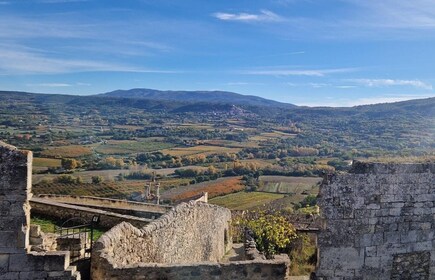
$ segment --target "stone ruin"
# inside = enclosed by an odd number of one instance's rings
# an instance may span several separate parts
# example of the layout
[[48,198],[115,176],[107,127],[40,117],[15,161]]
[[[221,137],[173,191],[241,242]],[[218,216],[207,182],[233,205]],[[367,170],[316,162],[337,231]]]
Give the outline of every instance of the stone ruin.
[[317,280],[359,280],[366,279],[375,280],[380,279],[435,280],[435,163],[405,164],[369,163],[355,162],[348,174],[328,177],[321,187],[319,197],[319,204],[324,221],[324,225],[318,236],[318,265],[316,274]]
[[288,271],[289,260],[287,255],[279,256],[272,260],[266,260],[257,253],[258,258],[244,256],[236,261],[225,260],[225,255],[231,248],[232,243],[230,232],[231,213],[228,209],[201,202],[190,201],[179,205],[159,219],[141,228],[137,228],[125,222],[118,225],[105,234],[98,240],[93,249],[91,271],[93,279],[110,279],[115,280],[126,279],[127,274],[129,279],[195,279],[199,280],[216,279],[285,279]]
[[29,242],[30,218],[30,209],[29,200],[31,197],[31,175],[32,153],[28,151],[19,151],[14,147],[0,142],[0,253],[0,279],[30,279],[63,280],[80,279],[80,275],[70,263],[70,256],[69,252],[56,251],[57,252],[31,252]]

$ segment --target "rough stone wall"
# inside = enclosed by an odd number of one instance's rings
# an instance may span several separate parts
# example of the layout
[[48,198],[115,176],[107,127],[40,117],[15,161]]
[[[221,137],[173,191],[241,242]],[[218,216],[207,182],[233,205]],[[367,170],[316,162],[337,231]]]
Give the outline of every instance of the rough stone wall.
[[69,252],[57,252],[39,253],[29,252],[30,247],[29,244],[30,210],[29,199],[31,195],[31,179],[32,153],[27,151],[20,151],[13,147],[0,141],[0,279],[47,279],[52,280],[57,279],[61,280],[66,279],[79,279],[81,275],[74,271],[74,267],[69,267]]
[[229,224],[231,219],[231,214],[228,209],[200,202],[182,203],[159,219],[139,229],[128,223],[124,222],[113,228],[99,239],[95,245],[96,254],[101,254],[115,266],[139,263],[170,263],[210,261],[218,261],[231,246],[231,241],[228,237]]
[[318,267],[316,273],[318,279],[329,280],[392,279],[403,279],[424,280],[435,279],[435,175],[435,163],[417,164],[388,164],[355,162],[349,174],[339,175],[327,178],[320,190],[319,204],[321,209],[321,214],[325,220],[324,227],[318,235],[318,246],[319,254]]
[[53,217],[60,219],[66,219],[79,216],[88,221],[92,221],[92,217],[96,215],[100,217],[100,221],[99,225],[106,228],[110,228],[115,226],[123,221],[127,221],[130,223],[140,227],[145,225],[154,220],[151,219],[143,218],[127,215],[120,214],[92,208],[86,207],[67,204],[53,201],[46,199],[36,198],[32,198],[30,202],[32,209],[32,213],[36,213]]
[[159,280],[165,279],[178,280],[266,280],[286,280],[289,261],[288,257],[282,259],[278,258],[273,260],[253,261],[241,261],[222,263],[215,263],[207,262],[184,264],[154,264],[156,263],[132,265],[114,268],[106,259],[101,259],[98,267],[92,267],[92,279],[104,279],[119,280],[130,279],[134,280],[138,279]]
[[173,206],[162,205],[158,205],[150,203],[136,202],[124,200],[87,196],[56,195],[50,194],[37,195],[37,197],[63,203],[81,206],[94,207],[105,210],[116,212],[119,212],[116,210],[135,212],[139,214],[135,216],[141,216],[140,213],[149,213],[150,215],[159,216],[169,211]]
[[201,202],[193,202],[187,203],[182,203],[156,221],[140,229],[134,227],[127,223],[123,223],[113,228],[102,236],[94,246],[92,259],[91,272],[93,279],[110,279],[114,280],[129,279],[188,279],[197,280],[220,279],[260,279],[283,280],[287,275],[289,263],[288,256],[278,256],[273,260],[267,260],[257,259],[252,261],[219,262],[232,245],[229,233],[229,224],[231,220],[231,212],[227,209]]

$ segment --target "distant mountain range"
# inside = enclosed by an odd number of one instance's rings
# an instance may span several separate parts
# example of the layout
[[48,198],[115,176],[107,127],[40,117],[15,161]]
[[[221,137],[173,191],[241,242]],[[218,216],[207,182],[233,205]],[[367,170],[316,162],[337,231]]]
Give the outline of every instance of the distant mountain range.
[[252,106],[262,106],[284,108],[294,108],[298,106],[292,104],[279,102],[251,95],[244,95],[232,92],[222,91],[165,91],[141,88],[135,88],[137,89],[123,90],[118,90],[106,93],[100,94],[97,96],[105,96],[123,98],[145,99],[149,100],[166,101],[171,101],[195,103],[213,103]]

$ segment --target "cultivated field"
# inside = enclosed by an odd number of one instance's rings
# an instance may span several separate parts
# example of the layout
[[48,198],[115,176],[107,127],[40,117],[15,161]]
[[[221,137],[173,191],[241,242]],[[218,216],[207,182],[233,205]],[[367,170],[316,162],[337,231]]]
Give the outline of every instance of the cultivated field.
[[136,140],[108,140],[107,143],[102,143],[95,148],[95,152],[107,155],[124,155],[129,154],[142,153],[156,151],[173,147],[175,145],[168,143],[162,142],[162,140],[158,138],[143,138]]
[[253,148],[259,147],[258,143],[251,141],[246,141],[242,142],[226,140],[204,140],[203,143],[207,145],[213,146],[217,146],[231,148],[244,148],[248,147]]
[[173,156],[185,156],[203,154],[203,155],[218,154],[231,153],[235,153],[239,152],[242,148],[231,148],[218,146],[200,145],[199,146],[180,148],[175,148],[165,149],[161,151],[164,154],[169,154]]
[[[94,176],[102,176],[106,180],[115,180],[119,174],[124,174],[124,175],[137,171],[145,172],[150,174],[154,172],[162,177],[171,175],[178,169],[191,169],[204,171],[207,170],[207,167],[197,166],[188,166],[177,168],[154,169],[146,168],[142,166],[132,166],[128,169],[123,169],[103,170],[81,171],[76,171],[70,174],[75,177],[79,176],[86,182],[91,182],[91,178]],[[43,180],[51,180],[61,175],[53,174],[33,174],[32,177],[33,184],[37,184]]]
[[89,147],[85,146],[73,145],[67,145],[69,146],[52,147],[48,148],[48,149],[41,152],[41,156],[43,157],[54,158],[75,158],[93,154],[92,153],[92,151]]
[[203,192],[208,192],[209,199],[210,198],[223,195],[243,190],[245,187],[240,177],[229,177],[225,178],[220,178],[216,180],[204,182],[187,186],[180,186],[176,188],[171,189],[167,191],[162,194],[162,199],[165,199],[173,201],[183,200],[194,196],[202,193]]
[[261,176],[260,179],[261,185],[258,190],[259,191],[274,193],[291,194],[300,194],[304,192],[309,192],[316,184],[322,180],[321,178],[317,177],[301,177],[279,176]]
[[284,197],[284,194],[278,194],[259,192],[245,192],[243,191],[235,193],[217,197],[209,200],[209,203],[214,204],[228,208],[231,210],[246,210],[263,206],[273,201]]
[[40,158],[36,157],[34,158],[33,159],[33,164],[31,164],[35,167],[60,167],[61,165],[61,161],[60,159],[44,158]]
[[250,136],[250,140],[255,141],[265,141],[269,140],[278,139],[292,138],[296,137],[296,134],[292,134],[286,133],[279,131],[275,131],[273,132],[268,132],[262,133],[258,135],[251,137]]

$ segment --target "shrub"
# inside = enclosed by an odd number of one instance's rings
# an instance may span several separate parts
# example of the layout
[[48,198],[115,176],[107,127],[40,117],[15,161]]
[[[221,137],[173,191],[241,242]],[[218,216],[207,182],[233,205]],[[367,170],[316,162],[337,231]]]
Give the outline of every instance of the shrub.
[[92,183],[95,184],[99,184],[103,182],[104,180],[105,179],[101,176],[92,176]]

